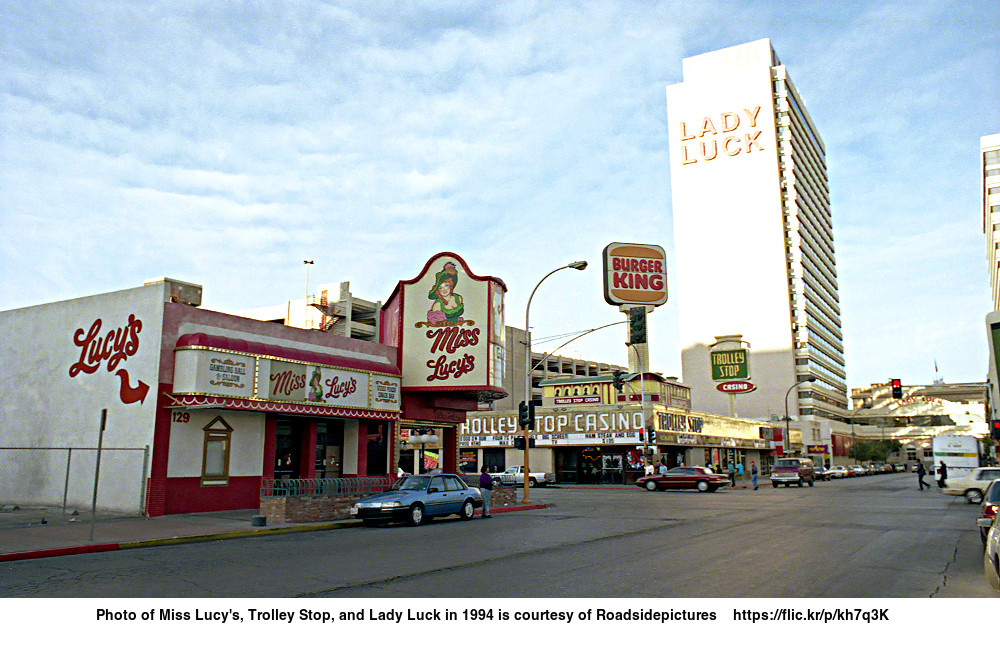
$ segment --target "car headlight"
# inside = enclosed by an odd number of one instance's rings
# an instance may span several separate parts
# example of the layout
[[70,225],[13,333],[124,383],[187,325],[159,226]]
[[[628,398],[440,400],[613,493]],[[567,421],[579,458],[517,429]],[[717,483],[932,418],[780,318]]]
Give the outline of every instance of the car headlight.
[[388,508],[397,508],[402,506],[402,503],[398,501],[393,501],[391,502],[384,502],[380,504],[383,509]]

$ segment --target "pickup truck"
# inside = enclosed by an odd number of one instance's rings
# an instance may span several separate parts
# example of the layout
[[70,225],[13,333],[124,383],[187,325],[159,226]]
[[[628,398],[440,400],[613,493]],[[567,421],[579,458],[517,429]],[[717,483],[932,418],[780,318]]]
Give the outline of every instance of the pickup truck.
[[[524,481],[524,468],[520,465],[514,465],[507,468],[504,472],[491,474],[493,479],[504,485],[523,485]],[[528,483],[530,487],[544,486],[555,482],[555,477],[552,473],[532,472],[528,472]]]

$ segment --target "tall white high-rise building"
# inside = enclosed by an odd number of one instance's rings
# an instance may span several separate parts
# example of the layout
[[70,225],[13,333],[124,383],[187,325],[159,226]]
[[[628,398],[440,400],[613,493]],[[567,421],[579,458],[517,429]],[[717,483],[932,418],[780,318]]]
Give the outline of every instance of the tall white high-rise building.
[[848,406],[843,340],[824,144],[785,68],[773,50],[769,38],[683,59],[683,81],[667,88],[676,267],[675,292],[678,301],[683,380],[692,390],[692,408],[725,414],[730,408],[729,396],[716,390],[710,367],[709,348],[719,336],[738,334],[749,344],[751,379],[757,390],[737,396],[734,402],[738,416],[774,420],[788,417],[813,423],[803,427],[804,444],[819,439],[820,430],[842,429]]
[[993,304],[993,310],[1000,310],[1000,133],[981,137],[980,142],[981,147],[983,227],[987,243],[987,249]]

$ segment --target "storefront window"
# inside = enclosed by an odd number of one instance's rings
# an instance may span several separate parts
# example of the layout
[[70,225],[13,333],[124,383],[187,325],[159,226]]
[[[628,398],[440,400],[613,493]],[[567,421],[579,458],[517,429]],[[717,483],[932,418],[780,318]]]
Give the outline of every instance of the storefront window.
[[217,417],[208,424],[204,430],[203,465],[201,481],[201,486],[227,486],[229,481],[229,455],[232,429],[222,417]]

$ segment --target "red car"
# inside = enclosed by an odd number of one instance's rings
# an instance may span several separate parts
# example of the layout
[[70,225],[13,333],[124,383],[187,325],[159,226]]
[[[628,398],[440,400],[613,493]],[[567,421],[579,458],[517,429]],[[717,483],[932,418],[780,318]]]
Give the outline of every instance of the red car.
[[642,487],[649,491],[654,491],[668,489],[696,489],[701,492],[710,492],[730,484],[728,476],[717,474],[703,467],[676,467],[667,471],[666,475],[651,475],[638,478],[635,483],[638,487]]

